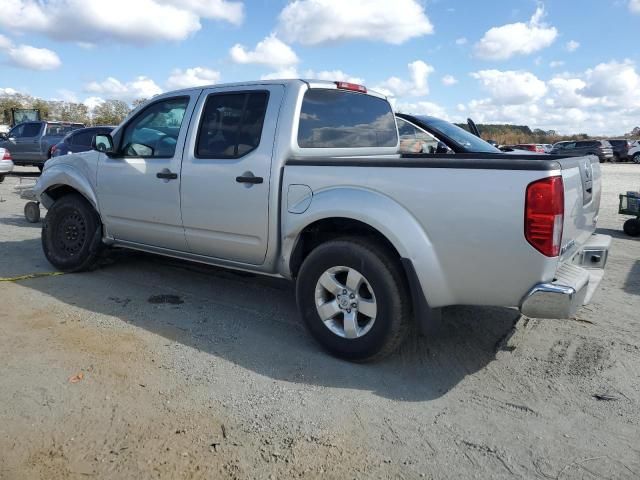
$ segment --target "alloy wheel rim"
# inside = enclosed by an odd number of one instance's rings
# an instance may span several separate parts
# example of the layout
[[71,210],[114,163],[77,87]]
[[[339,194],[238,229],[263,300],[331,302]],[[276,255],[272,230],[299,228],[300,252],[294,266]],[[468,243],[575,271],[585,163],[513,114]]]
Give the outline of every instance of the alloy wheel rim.
[[341,338],[354,339],[362,337],[370,331],[374,324],[377,316],[377,303],[375,295],[370,283],[361,273],[351,267],[341,266],[336,266],[325,271],[318,279],[315,290],[315,303],[318,315],[326,327],[333,333]]

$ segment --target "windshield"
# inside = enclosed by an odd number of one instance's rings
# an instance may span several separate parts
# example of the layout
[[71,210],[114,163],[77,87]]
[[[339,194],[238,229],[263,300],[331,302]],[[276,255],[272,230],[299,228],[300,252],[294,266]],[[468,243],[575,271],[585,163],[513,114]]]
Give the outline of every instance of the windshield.
[[447,137],[463,150],[468,153],[502,153],[501,151],[484,140],[453,124],[443,120],[432,117],[416,116],[416,118],[432,129],[437,136]]

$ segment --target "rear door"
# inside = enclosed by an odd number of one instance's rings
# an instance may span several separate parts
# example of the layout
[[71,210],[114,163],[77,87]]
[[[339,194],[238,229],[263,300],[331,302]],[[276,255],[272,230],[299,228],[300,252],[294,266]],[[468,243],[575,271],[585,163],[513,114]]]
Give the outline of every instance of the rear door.
[[269,195],[272,158],[279,110],[284,94],[284,87],[280,85],[265,85],[249,90],[245,87],[208,89],[203,92],[192,125],[182,167],[182,180],[181,199],[183,224],[190,251],[195,254],[255,265],[263,264],[268,244]]

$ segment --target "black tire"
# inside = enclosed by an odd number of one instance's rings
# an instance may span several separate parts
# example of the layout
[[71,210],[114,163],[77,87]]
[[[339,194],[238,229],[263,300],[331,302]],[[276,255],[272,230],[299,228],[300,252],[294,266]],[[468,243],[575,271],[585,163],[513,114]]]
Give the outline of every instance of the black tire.
[[80,194],[70,194],[62,197],[55,202],[48,211],[43,223],[41,238],[44,253],[49,262],[58,269],[64,272],[78,272],[92,269],[96,265],[102,246],[102,226],[98,215],[91,205]]
[[623,228],[624,233],[632,237],[640,236],[640,219],[629,219],[624,223]]
[[42,173],[44,168],[44,165],[37,165],[38,170]]
[[[409,289],[400,263],[384,248],[375,243],[359,238],[348,238],[326,242],[314,249],[303,262],[297,278],[296,294],[299,311],[310,333],[329,352],[338,357],[354,361],[369,361],[382,358],[396,350],[405,339],[410,329],[411,305],[408,293]],[[321,319],[316,306],[316,289],[319,279],[325,272],[334,267],[344,267],[356,270],[366,279],[372,289],[377,307],[377,312],[370,330],[357,338],[349,339],[334,333]],[[342,313],[338,313],[337,322],[344,318]],[[362,316],[358,313],[359,324]]]
[[0,183],[2,183],[4,181],[5,177],[5,175],[0,175]]
[[614,153],[614,155],[611,161],[614,163],[619,163],[621,162],[621,158],[619,153]]
[[25,203],[24,211],[24,215],[26,219],[29,223],[36,223],[40,221],[40,208],[38,203],[33,201]]
[[637,164],[640,164],[640,152],[638,152],[634,154],[632,158],[633,162]]

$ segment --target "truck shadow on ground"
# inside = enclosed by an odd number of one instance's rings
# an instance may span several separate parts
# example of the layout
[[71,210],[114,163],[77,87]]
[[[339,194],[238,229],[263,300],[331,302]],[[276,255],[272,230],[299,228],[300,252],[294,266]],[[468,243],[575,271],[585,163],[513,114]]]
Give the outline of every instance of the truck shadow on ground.
[[[123,251],[112,251],[102,267],[92,272],[34,279],[20,282],[24,286],[48,295],[65,304],[112,317],[162,336],[170,341],[191,347],[276,380],[328,387],[367,390],[383,397],[404,401],[430,400],[444,395],[466,377],[484,368],[504,346],[520,316],[516,310],[496,307],[452,307],[445,310],[444,321],[426,338],[413,335],[400,351],[380,362],[369,364],[354,364],[331,357],[319,348],[300,323],[295,303],[293,286],[287,281],[246,274],[149,255]],[[39,239],[0,243],[0,257],[11,258],[16,262],[0,262],[0,277],[41,271],[46,262],[41,252]]]

